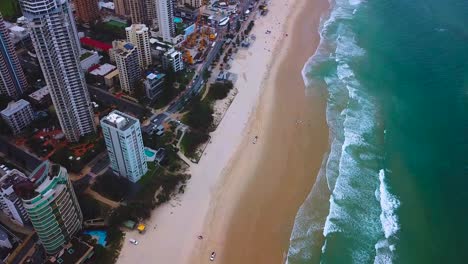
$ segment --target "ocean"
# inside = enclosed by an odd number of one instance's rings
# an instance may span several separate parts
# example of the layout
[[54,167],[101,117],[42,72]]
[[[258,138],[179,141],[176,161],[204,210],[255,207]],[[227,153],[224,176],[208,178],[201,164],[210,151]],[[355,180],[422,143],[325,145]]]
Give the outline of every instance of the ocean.
[[330,132],[330,146],[313,189],[297,213],[288,255],[288,264],[340,263],[468,263],[468,0],[337,0],[332,2],[330,12],[322,20],[320,30],[321,42],[316,52],[304,67],[303,74],[308,89],[324,89],[328,90],[327,121]]

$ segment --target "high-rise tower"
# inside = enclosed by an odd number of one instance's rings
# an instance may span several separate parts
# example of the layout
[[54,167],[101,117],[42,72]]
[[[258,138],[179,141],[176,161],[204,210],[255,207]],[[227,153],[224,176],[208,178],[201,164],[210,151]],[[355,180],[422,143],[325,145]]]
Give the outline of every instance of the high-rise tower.
[[175,35],[175,27],[173,19],[174,19],[173,14],[173,0],[158,0],[156,4],[157,15],[159,28],[160,33],[164,41],[172,43],[172,39]]
[[74,3],[75,3],[76,13],[79,20],[80,21],[86,23],[91,23],[96,21],[99,17],[99,11],[98,0],[75,0]]
[[121,112],[117,111],[114,111],[101,119],[101,125],[106,145],[110,160],[111,168],[116,175],[127,178],[130,182],[137,182],[148,170],[141,131],[139,120]]
[[63,245],[70,241],[73,236],[81,229],[83,219],[81,210],[66,169],[58,165],[46,161],[39,166],[29,177],[29,181],[16,184],[14,187],[15,192],[22,200],[31,222],[38,235],[39,238],[48,254],[53,254],[61,250]]
[[14,46],[11,40],[4,22],[2,15],[0,13],[0,94],[4,94],[10,96],[11,98],[18,99],[27,88],[27,83],[26,78],[22,69],[20,63],[16,54]]
[[126,28],[126,33],[127,41],[131,43],[136,46],[137,50],[140,67],[143,69],[149,68],[147,67],[152,64],[152,59],[151,54],[149,34],[149,30],[147,26],[143,24],[132,24],[131,26]]
[[78,141],[80,137],[95,132],[95,127],[92,108],[84,76],[79,63],[80,47],[72,12],[69,5],[69,1],[63,0],[20,0],[20,4],[27,22],[43,74],[44,74],[61,127],[67,139],[74,142]]

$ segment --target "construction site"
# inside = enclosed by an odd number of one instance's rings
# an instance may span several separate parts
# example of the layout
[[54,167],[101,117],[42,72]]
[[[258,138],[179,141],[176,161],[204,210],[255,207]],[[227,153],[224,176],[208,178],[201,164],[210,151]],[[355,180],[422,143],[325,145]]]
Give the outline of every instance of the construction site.
[[200,63],[205,59],[209,52],[211,47],[216,40],[217,36],[215,29],[207,24],[205,19],[199,12],[195,25],[194,32],[187,37],[180,47],[183,54],[184,62],[189,65],[194,65]]

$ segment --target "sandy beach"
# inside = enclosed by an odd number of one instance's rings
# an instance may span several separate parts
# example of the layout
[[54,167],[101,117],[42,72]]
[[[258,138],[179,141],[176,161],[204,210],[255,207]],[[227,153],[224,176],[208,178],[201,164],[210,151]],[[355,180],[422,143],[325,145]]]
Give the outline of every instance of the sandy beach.
[[[251,47],[238,53],[231,70],[239,76],[235,85],[239,92],[216,131],[211,134],[212,139],[199,163],[191,167],[192,178],[188,183],[185,193],[155,210],[148,224],[148,231],[143,236],[134,231],[128,233],[117,263],[209,263],[209,253],[217,251],[216,263],[282,263],[288,247],[289,237],[297,210],[312,187],[326,149],[328,137],[325,119],[325,95],[317,91],[306,97],[301,70],[307,60],[313,53],[319,41],[317,30],[321,14],[328,9],[327,0],[272,0],[269,14],[256,20],[253,33],[258,37]],[[127,242],[130,237],[141,241],[137,247]],[[255,136],[259,136],[256,145],[252,142]],[[266,30],[271,30],[272,34],[265,34]],[[196,238],[203,234],[202,241]]]

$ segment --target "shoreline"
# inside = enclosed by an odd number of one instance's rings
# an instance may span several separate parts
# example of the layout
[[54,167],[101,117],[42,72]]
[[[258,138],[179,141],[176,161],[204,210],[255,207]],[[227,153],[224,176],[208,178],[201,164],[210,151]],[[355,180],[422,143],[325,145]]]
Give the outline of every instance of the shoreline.
[[[245,164],[247,160],[256,160],[261,157],[259,164],[271,162],[268,152],[279,153],[273,149],[266,148],[277,144],[267,144],[278,135],[285,134],[290,144],[304,144],[295,155],[309,155],[306,148],[311,146],[313,139],[323,138],[315,152],[319,165],[328,143],[328,129],[325,122],[325,105],[320,95],[306,98],[301,72],[302,68],[316,47],[313,35],[319,40],[317,31],[320,15],[309,16],[311,12],[321,14],[328,6],[328,1],[320,8],[314,9],[316,2],[308,4],[306,0],[276,0],[270,2],[268,16],[257,19],[252,32],[257,38],[250,48],[238,52],[230,70],[239,75],[235,85],[238,93],[218,127],[211,135],[211,141],[199,163],[190,166],[192,177],[187,186],[185,192],[153,211],[151,217],[147,222],[147,233],[141,236],[136,230],[127,232],[117,263],[145,263],[150,260],[166,263],[206,263],[213,248],[218,252],[217,261],[221,263],[231,263],[226,259],[232,254],[223,254],[221,247],[228,244],[234,249],[230,252],[241,252],[240,243],[257,246],[255,241],[238,241],[235,235],[228,239],[226,231],[247,230],[255,228],[250,221],[235,228],[226,228],[228,223],[249,219],[233,215],[238,208],[257,199],[251,189],[265,181],[256,175],[257,164]],[[286,64],[286,71],[281,75],[286,83],[291,83],[291,73],[297,88],[293,94],[287,91],[283,99],[288,100],[289,111],[293,110],[293,117],[289,112],[280,114],[287,119],[285,129],[279,129],[276,136],[262,132],[271,128],[269,124],[281,124],[272,120],[276,112],[274,104],[279,95],[271,84],[279,78],[274,72],[278,72],[278,61],[285,62],[284,58],[297,48],[293,45],[296,40],[302,45],[300,54],[295,54]],[[312,187],[317,173],[307,173],[301,172],[288,191],[294,193],[294,205],[287,213],[286,227],[281,232],[281,250],[286,250],[295,215],[298,208]],[[299,129],[294,125],[298,118],[324,120],[316,124],[312,122]],[[281,190],[276,190],[267,194],[270,201],[281,195]],[[313,9],[309,12],[297,11],[298,4]],[[232,258],[232,263],[247,263],[240,253],[238,260]],[[298,13],[309,13],[299,26]],[[132,237],[140,242],[137,247],[127,242]],[[277,223],[262,223],[269,230]],[[258,133],[258,143],[252,145],[252,139]],[[277,263],[273,262],[256,261],[254,257],[251,263]],[[276,175],[275,183],[283,181],[280,175]],[[261,254],[265,247],[251,250]],[[284,51],[280,53],[279,59],[275,58],[279,49]],[[285,33],[282,29],[284,24],[288,26]],[[303,39],[296,39],[298,35],[305,35]],[[306,139],[303,143],[293,139]],[[198,239],[199,234],[204,236],[203,240]],[[265,35],[267,29],[273,32]],[[273,64],[273,72],[268,72]],[[281,47],[286,43],[288,48]],[[317,105],[309,110],[311,105]]]
[[[225,170],[225,175],[211,206],[204,228],[204,234],[208,234],[209,240],[201,243],[194,251],[196,263],[204,263],[211,251],[216,251],[218,260],[222,263],[277,263],[284,262],[288,251],[289,239],[298,209],[312,189],[328,147],[328,129],[325,118],[326,96],[322,91],[311,89],[306,92],[302,72],[303,67],[314,53],[320,42],[318,31],[321,16],[330,5],[327,1],[315,1],[298,0],[275,2],[277,10],[283,5],[289,8],[288,20],[281,30],[286,33],[276,42],[273,54],[279,54],[273,64],[272,71],[268,73],[262,82],[262,92],[254,114],[250,117],[245,136],[233,159]],[[260,24],[268,30],[278,30],[266,21],[256,23],[256,29]],[[258,135],[259,139],[256,145],[252,145],[252,138]],[[279,146],[280,141],[287,146]],[[287,199],[279,201],[278,197]]]

